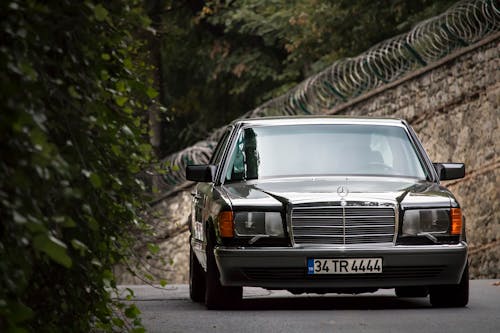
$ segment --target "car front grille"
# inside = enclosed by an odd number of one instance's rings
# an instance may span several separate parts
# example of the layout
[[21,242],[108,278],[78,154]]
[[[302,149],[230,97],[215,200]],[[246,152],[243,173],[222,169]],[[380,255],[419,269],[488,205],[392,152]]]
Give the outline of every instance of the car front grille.
[[296,244],[313,244],[338,245],[380,243],[387,243],[393,241],[395,230],[395,213],[394,209],[390,207],[338,206],[296,206],[292,208],[291,220],[294,242]]

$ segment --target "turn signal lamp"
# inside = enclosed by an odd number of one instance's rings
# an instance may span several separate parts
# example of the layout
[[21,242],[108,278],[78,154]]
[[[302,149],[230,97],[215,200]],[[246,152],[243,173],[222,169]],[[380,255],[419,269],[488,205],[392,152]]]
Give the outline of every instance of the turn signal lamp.
[[461,209],[459,208],[451,208],[451,234],[454,235],[460,235],[462,230],[462,218]]
[[234,216],[232,211],[224,211],[219,214],[219,229],[221,237],[233,237],[234,235],[233,227],[234,223]]

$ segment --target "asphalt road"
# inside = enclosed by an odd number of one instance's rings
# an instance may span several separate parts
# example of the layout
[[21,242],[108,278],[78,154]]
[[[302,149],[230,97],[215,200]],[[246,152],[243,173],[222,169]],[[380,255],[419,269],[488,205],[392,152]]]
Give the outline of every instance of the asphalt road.
[[294,296],[285,291],[269,291],[258,288],[245,288],[243,305],[238,310],[212,311],[206,310],[204,305],[191,302],[188,295],[188,285],[174,285],[159,289],[148,286],[121,286],[133,289],[136,297],[134,301],[142,312],[143,323],[149,332],[253,332],[315,332],[416,332],[420,333],[435,332],[474,332],[500,332],[500,286],[498,281],[490,280],[472,280],[469,305],[465,308],[431,308],[427,298],[397,298],[392,290],[383,290],[373,294],[363,294],[354,296],[333,294],[321,295],[314,294]]

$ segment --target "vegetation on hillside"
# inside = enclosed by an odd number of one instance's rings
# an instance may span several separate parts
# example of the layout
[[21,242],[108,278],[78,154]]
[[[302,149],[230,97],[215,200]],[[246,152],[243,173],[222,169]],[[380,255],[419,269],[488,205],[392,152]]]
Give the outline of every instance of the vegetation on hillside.
[[342,57],[354,56],[383,40],[409,30],[416,23],[428,17],[441,13],[455,1],[451,0],[400,0],[396,1],[342,0],[331,1],[313,0],[246,0],[234,1],[208,0],[174,1],[165,1],[160,31],[162,61],[160,69],[162,81],[161,88],[162,103],[169,111],[163,125],[162,154],[166,155],[204,138],[214,128],[222,126],[267,100],[283,93],[309,76],[318,72]]

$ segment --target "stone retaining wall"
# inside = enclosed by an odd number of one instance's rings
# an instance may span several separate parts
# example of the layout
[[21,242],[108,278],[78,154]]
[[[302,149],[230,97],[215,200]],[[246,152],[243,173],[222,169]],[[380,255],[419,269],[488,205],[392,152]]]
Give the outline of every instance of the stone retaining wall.
[[470,246],[471,275],[477,278],[500,278],[500,185],[499,181],[500,169],[500,48],[498,33],[484,45],[471,49],[457,57],[453,55],[444,60],[439,66],[422,71],[418,74],[364,97],[332,111],[331,114],[377,117],[393,117],[405,119],[411,124],[432,160],[436,162],[464,162],[466,166],[466,178],[457,181],[443,182],[454,192],[462,206],[466,221],[466,229]]

